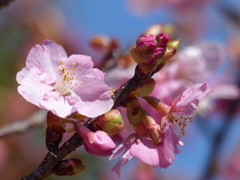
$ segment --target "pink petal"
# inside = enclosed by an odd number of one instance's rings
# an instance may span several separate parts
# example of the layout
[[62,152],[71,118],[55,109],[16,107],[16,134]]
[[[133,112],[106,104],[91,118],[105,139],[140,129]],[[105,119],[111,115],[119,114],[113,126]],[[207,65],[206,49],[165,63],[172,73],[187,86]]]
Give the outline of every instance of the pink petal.
[[38,106],[41,100],[44,95],[45,91],[49,91],[53,89],[47,82],[52,83],[50,82],[52,81],[47,78],[45,73],[43,73],[39,74],[39,70],[37,68],[33,67],[25,67],[27,68],[23,68],[19,73],[18,71],[17,76],[16,78],[19,84],[21,84],[18,88],[18,92],[28,101]]
[[126,146],[125,148],[124,144],[120,144],[117,148],[115,148],[112,154],[109,158],[109,160],[113,160],[114,159],[124,152],[126,150]]
[[150,138],[147,138],[143,137],[140,142],[136,143],[137,142],[133,143],[133,144],[130,150],[131,155],[135,156],[137,158],[143,162],[144,163],[153,166],[159,166],[159,159],[158,150],[158,145],[153,142]]
[[64,118],[71,114],[71,113],[76,112],[76,108],[74,109],[75,108],[71,105],[70,105],[68,101],[64,99],[65,98],[58,93],[59,92],[54,91],[50,91],[45,93],[41,101],[40,102],[40,107],[45,109],[49,110],[58,116]]
[[170,111],[171,113],[175,113],[175,112],[181,115],[184,115],[189,116],[193,114],[196,109],[199,102],[210,90],[211,89],[207,87],[206,83],[202,83],[204,84],[197,84],[190,88],[189,88],[179,96],[173,100],[171,104],[172,106],[172,107]]
[[40,45],[35,45],[30,51],[27,58],[26,65],[27,67],[31,67],[34,66],[38,68],[41,71],[45,72],[47,75],[55,80],[56,80],[56,73],[57,75],[59,69],[60,61],[64,61],[67,59],[67,55],[63,47],[50,40],[45,40],[42,46]]
[[120,177],[121,166],[123,166],[129,161],[130,161],[133,156],[130,154],[130,150],[127,150],[123,155],[114,166],[111,171],[112,172],[114,172]]
[[111,92],[108,86],[101,80],[97,78],[94,78],[86,76],[80,76],[79,81],[83,84],[72,90],[81,98],[82,101],[76,104],[75,106],[78,107],[78,112],[83,115],[90,117],[95,117],[100,115],[108,111],[112,108],[113,104],[113,100],[111,98]]

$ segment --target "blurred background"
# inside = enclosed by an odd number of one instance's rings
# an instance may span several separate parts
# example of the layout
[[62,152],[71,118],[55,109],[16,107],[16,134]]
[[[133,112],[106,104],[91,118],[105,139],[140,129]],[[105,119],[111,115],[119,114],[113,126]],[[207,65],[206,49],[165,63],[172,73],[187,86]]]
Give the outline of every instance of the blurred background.
[[[138,159],[134,158],[126,165],[122,167],[120,179],[110,170],[118,160],[108,161],[108,157],[100,157],[86,153],[82,147],[71,153],[68,157],[78,157],[87,163],[87,170],[82,173],[69,177],[60,177],[53,175],[49,176],[46,180],[73,180],[77,179],[92,180],[111,180],[115,179],[132,180],[198,180],[202,179],[225,180],[240,180],[240,124],[239,93],[240,77],[239,73],[240,61],[240,1],[236,0],[134,0],[114,1],[110,0],[98,1],[84,0],[80,1],[74,0],[16,0],[0,8],[0,129],[0,177],[4,180],[16,180],[32,172],[41,162],[47,152],[45,145],[45,131],[44,112],[28,102],[19,95],[17,91],[16,73],[24,67],[29,50],[36,44],[41,44],[46,39],[50,39],[63,46],[68,54],[83,54],[91,56],[96,67],[100,68],[107,73],[107,84],[118,87],[133,75],[133,62],[128,58],[129,49],[135,42],[139,35],[149,28],[156,29],[160,28],[170,34],[170,38],[181,39],[181,44],[176,59],[191,61],[195,63],[187,63],[182,66],[182,70],[192,77],[177,74],[178,78],[194,83],[210,81],[212,90],[207,100],[202,105],[193,123],[186,128],[186,135],[182,139],[184,146],[178,147],[181,153],[175,156],[173,164],[166,169],[150,167],[141,163]],[[104,35],[114,41],[115,45],[106,50],[96,51],[96,47],[90,45],[91,39],[97,35]],[[114,63],[106,66],[106,61],[114,58]],[[205,63],[200,65],[202,70],[197,69],[199,60]],[[71,134],[67,134],[64,140],[68,139]],[[119,68],[125,71],[123,76]]]

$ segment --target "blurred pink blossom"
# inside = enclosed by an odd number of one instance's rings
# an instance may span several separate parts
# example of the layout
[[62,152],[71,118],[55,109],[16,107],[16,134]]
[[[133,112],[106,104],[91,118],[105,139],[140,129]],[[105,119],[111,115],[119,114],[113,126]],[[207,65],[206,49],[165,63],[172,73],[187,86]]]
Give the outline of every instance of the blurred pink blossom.
[[212,0],[201,0],[203,1],[197,0],[156,0],[140,0],[142,1],[134,0],[127,0],[127,4],[129,8],[130,11],[140,15],[152,12],[164,7],[167,5],[176,9],[177,10],[182,11],[188,9],[201,9],[207,2],[214,1]]
[[45,40],[42,46],[38,45],[34,46],[30,51],[27,58],[26,65],[17,75],[17,80],[20,85],[18,88],[19,93],[27,100],[41,108],[49,110],[60,117],[65,117],[76,111],[83,115],[90,117],[95,117],[109,111],[113,104],[113,100],[111,98],[111,92],[108,86],[104,82],[104,73],[97,69],[93,68],[93,62],[91,61],[91,57],[83,55],[73,55],[68,58],[66,53],[63,47],[49,40]]

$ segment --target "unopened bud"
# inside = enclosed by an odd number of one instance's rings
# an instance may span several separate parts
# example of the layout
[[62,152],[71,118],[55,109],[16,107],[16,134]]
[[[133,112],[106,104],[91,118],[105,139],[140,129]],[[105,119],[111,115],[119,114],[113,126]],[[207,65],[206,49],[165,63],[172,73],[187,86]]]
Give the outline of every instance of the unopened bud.
[[104,131],[108,134],[111,135],[116,134],[122,131],[122,130],[124,126],[124,120],[123,122],[122,117],[120,111],[116,109],[113,109],[95,119],[94,122],[100,129]]
[[50,126],[56,125],[60,125],[61,123],[62,118],[61,118],[54,114],[50,111],[48,111],[47,116],[47,126],[52,127]]
[[129,121],[131,125],[135,126],[141,122],[142,121],[141,117],[141,113],[139,109],[135,108],[127,107],[127,113],[128,121]]
[[145,34],[141,34],[137,40],[136,42],[136,46],[139,51],[151,51],[155,49],[157,45],[156,37],[150,34],[144,33]]
[[136,47],[137,46],[133,46],[130,51],[130,53],[134,61],[138,64],[142,63],[141,62],[140,54]]
[[83,172],[86,168],[86,163],[83,161],[79,159],[75,158],[69,158],[71,159],[67,159],[63,160],[54,168],[53,173],[59,176],[64,176],[68,175],[70,176]]
[[76,131],[83,139],[84,146],[87,152],[100,156],[107,156],[112,154],[112,150],[116,147],[115,143],[114,143],[109,135],[103,131],[99,131],[93,132],[87,128],[88,127],[82,125],[79,123],[74,123],[75,129]]
[[160,63],[165,63],[172,58],[175,54],[180,44],[180,40],[177,40],[173,41],[167,45],[165,53],[163,57],[160,61]]
[[143,97],[148,95],[154,90],[155,84],[155,80],[153,78],[149,78],[151,79],[147,79],[144,83],[143,86],[139,88],[135,91],[132,93],[134,95],[139,97]]
[[143,108],[139,109],[141,110],[142,118],[145,125],[147,129],[151,136],[151,139],[156,143],[157,143],[161,142],[162,136],[161,128],[160,127],[153,118],[149,115],[147,111],[146,112]]
[[160,33],[160,34],[156,36],[156,37],[158,44],[159,47],[166,48],[167,44],[169,40],[170,39],[166,33]]
[[67,131],[61,126],[58,124],[61,124],[60,121],[62,119],[52,113],[50,110],[47,115],[47,124],[46,135],[46,139],[45,141],[47,149],[51,152],[52,152],[58,149],[59,143],[61,142],[63,134]]
[[66,132],[62,127],[58,126],[54,125],[56,126],[49,127],[49,125],[46,130],[46,137],[45,142],[47,149],[51,152],[53,152],[58,149],[59,144],[62,140],[62,137],[65,132]]
[[137,99],[136,99],[132,101],[130,101],[132,102],[128,104],[127,111],[127,116],[130,123],[131,124],[134,126],[135,126],[141,122],[142,120],[141,115],[140,106]]

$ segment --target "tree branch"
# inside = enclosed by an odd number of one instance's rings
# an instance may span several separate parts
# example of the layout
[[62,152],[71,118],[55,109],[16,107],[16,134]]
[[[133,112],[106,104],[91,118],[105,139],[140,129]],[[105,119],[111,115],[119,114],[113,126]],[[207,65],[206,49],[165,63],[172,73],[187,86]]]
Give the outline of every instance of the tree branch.
[[10,3],[14,1],[15,0],[1,0],[0,3],[0,9],[6,6]]
[[46,120],[46,116],[47,112],[43,110],[40,110],[34,114],[29,118],[24,121],[16,122],[7,125],[1,128],[0,129],[0,138],[2,138],[13,134],[20,133],[21,133],[32,128],[36,126],[39,126],[43,124]]

